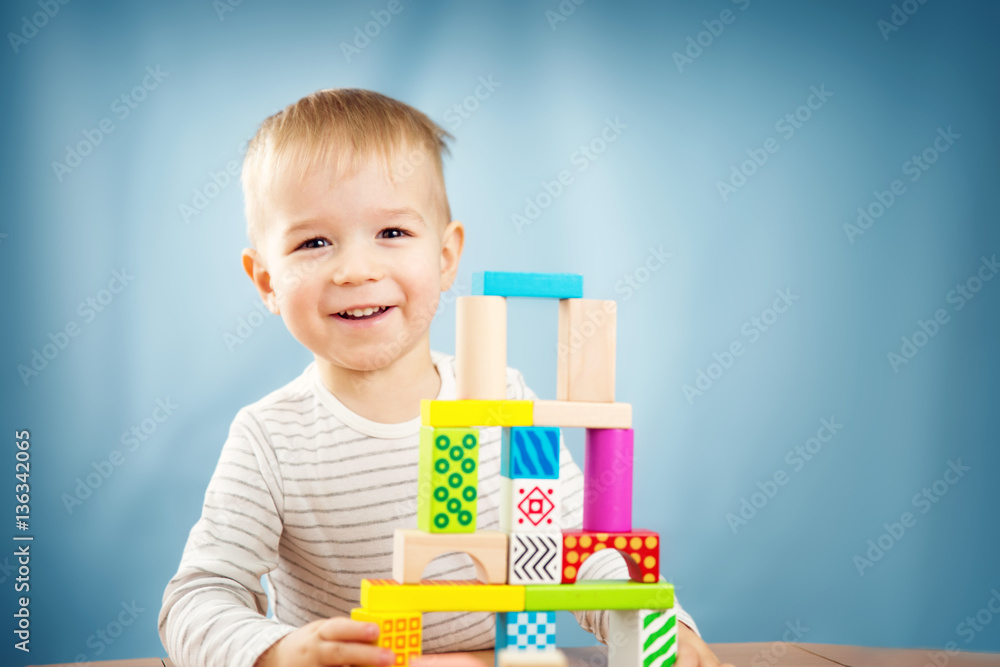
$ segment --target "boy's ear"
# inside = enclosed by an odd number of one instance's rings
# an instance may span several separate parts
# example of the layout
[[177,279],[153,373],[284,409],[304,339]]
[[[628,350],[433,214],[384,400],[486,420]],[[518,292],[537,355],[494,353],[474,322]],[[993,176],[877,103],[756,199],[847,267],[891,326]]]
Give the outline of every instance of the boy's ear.
[[280,315],[277,296],[271,284],[271,278],[259,253],[254,248],[246,248],[242,254],[242,263],[245,271],[257,289],[264,303],[273,314]]
[[446,291],[451,288],[457,274],[458,267],[464,245],[464,227],[460,221],[452,221],[446,228],[443,234],[441,256],[441,275],[442,291]]

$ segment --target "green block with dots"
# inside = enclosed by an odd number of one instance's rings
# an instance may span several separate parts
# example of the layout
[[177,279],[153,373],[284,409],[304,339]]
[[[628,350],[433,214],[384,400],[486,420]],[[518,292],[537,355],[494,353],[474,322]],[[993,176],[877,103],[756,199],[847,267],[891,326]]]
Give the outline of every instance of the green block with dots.
[[417,512],[418,528],[431,533],[470,533],[476,531],[477,515],[479,451],[479,430],[475,428],[448,428],[421,426],[418,477],[418,507]]

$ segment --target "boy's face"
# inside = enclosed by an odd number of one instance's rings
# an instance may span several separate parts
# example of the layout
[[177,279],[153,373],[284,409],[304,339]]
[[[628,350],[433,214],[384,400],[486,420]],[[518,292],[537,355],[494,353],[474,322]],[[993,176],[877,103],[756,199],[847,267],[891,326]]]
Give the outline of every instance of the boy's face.
[[425,159],[410,176],[392,184],[379,161],[372,159],[354,175],[336,179],[323,172],[309,174],[303,181],[272,185],[257,249],[244,252],[244,265],[271,309],[281,315],[291,334],[316,355],[317,362],[360,371],[379,369],[411,349],[426,336],[442,290],[451,288],[465,236],[461,223],[439,220],[434,196],[437,177],[431,159]]

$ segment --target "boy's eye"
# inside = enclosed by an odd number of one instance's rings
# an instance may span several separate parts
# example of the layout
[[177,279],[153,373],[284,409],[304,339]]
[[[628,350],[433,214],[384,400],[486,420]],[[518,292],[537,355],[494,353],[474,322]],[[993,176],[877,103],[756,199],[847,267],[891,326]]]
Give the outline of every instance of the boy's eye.
[[400,238],[409,234],[403,229],[396,227],[385,229],[380,232],[380,236],[384,238],[394,239],[395,238]]
[[330,245],[330,243],[327,239],[320,237],[315,237],[300,244],[296,249],[310,249],[326,247]]

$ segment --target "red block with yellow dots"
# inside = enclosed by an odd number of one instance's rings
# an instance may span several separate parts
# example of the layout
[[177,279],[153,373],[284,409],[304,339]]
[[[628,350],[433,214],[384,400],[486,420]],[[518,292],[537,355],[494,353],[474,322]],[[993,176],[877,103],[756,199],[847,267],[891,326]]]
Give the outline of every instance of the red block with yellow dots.
[[659,533],[647,530],[634,530],[626,532],[603,533],[578,530],[563,530],[562,535],[563,542],[562,563],[562,584],[575,583],[581,564],[594,552],[609,548],[618,550],[624,556],[628,566],[630,579],[644,583],[654,583],[659,581]]
[[380,629],[377,645],[383,648],[392,650],[395,654],[394,667],[408,667],[410,660],[421,654],[422,640],[422,616],[420,612],[377,612],[359,608],[351,610],[351,620],[376,623]]

